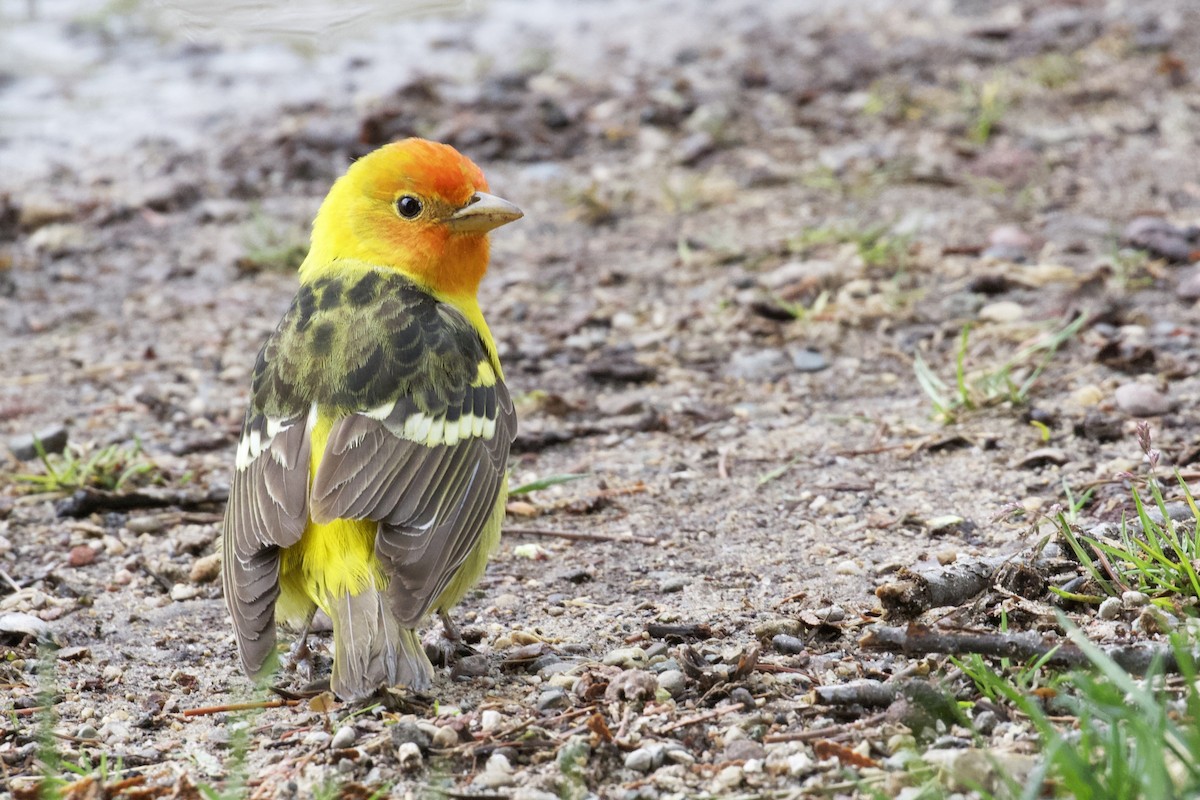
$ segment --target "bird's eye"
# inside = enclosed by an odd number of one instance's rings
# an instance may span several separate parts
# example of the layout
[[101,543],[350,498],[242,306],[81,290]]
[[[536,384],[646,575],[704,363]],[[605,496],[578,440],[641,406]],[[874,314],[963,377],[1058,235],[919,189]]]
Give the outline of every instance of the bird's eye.
[[420,215],[423,209],[423,204],[417,197],[406,195],[397,199],[396,204],[397,211],[400,216],[406,219],[412,219]]

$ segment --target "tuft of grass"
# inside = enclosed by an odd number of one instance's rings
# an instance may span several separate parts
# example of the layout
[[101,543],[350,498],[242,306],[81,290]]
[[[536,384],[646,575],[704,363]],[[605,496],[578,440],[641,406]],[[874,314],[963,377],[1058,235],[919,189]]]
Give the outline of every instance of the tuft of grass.
[[1040,737],[1043,762],[1025,786],[1021,800],[1049,797],[1125,800],[1195,797],[1200,791],[1200,693],[1192,641],[1185,635],[1171,636],[1171,648],[1183,680],[1167,681],[1159,664],[1142,678],[1132,677],[1061,615],[1059,620],[1071,641],[1087,655],[1091,669],[1074,671],[1057,685],[1069,691],[1058,698],[1058,704],[1074,711],[1068,717],[1049,715],[1036,695],[985,664],[970,676],[1029,720]]
[[1078,81],[1084,75],[1084,65],[1075,53],[1049,52],[1032,59],[1028,66],[1028,73],[1030,78],[1039,85],[1047,89],[1061,89]]
[[117,492],[129,485],[150,483],[161,477],[158,467],[151,461],[144,458],[140,440],[135,439],[132,444],[112,445],[99,449],[71,445],[61,454],[47,454],[40,441],[35,441],[35,447],[43,469],[42,473],[15,474],[14,479],[31,487],[34,492],[55,493],[72,491],[82,488],[95,488]]
[[865,265],[872,267],[886,267],[902,270],[907,268],[911,262],[912,236],[894,234],[886,223],[864,227],[837,225],[812,228],[788,239],[786,245],[791,253],[804,253],[815,248],[828,245],[853,244]]
[[515,496],[526,494],[589,477],[590,473],[567,473],[553,475],[535,480],[510,489],[509,496]]
[[1004,81],[998,77],[985,81],[977,86],[966,84],[962,90],[962,101],[968,118],[967,131],[968,139],[977,144],[986,144],[992,137],[1000,125],[1009,105],[1008,92]]
[[[914,372],[919,385],[930,400],[936,416],[948,423],[955,421],[960,413],[1007,402],[1017,406],[1027,403],[1031,392],[1038,379],[1060,348],[1080,331],[1087,321],[1086,315],[1081,315],[1057,331],[1025,347],[995,366],[969,371],[966,365],[971,325],[965,325],[960,336],[955,359],[955,377],[953,387],[941,379],[918,352],[914,360]],[[1019,379],[1018,374],[1026,372],[1025,376]]]
[[806,305],[802,302],[794,302],[786,300],[777,295],[772,294],[772,301],[798,321],[808,320],[820,315],[829,308],[830,298],[829,290],[822,290],[813,300],[810,304]]
[[1191,606],[1200,601],[1200,578],[1197,574],[1197,566],[1200,562],[1200,511],[1186,481],[1176,476],[1192,515],[1191,520],[1181,524],[1170,517],[1160,484],[1152,476],[1147,482],[1153,509],[1159,513],[1152,516],[1136,486],[1131,489],[1137,525],[1132,526],[1123,518],[1115,540],[1106,540],[1077,533],[1065,514],[1059,514],[1057,522],[1060,532],[1097,586],[1109,596],[1119,596],[1121,592],[1134,588],[1148,595],[1156,605],[1174,610],[1181,608],[1181,601]]
[[276,271],[287,272],[297,270],[307,255],[309,244],[307,232],[294,226],[282,227],[273,221],[259,209],[255,209],[243,229],[241,238],[245,253],[235,264],[241,274],[252,274],[265,271]]

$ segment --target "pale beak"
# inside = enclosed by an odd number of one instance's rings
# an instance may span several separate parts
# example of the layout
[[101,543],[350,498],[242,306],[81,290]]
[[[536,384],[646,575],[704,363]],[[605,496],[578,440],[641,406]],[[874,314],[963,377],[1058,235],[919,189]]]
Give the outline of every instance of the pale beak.
[[475,192],[468,204],[450,216],[447,222],[451,229],[458,232],[484,233],[521,218],[523,213],[517,206],[499,197],[481,192]]

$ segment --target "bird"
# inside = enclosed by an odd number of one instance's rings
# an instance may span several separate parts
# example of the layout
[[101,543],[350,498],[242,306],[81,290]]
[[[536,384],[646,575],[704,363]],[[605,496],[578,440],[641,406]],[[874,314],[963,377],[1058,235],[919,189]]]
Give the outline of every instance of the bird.
[[499,539],[507,498],[507,458],[518,424],[496,348],[476,295],[489,263],[489,232],[524,216],[518,206],[492,194],[480,168],[450,145],[412,138],[384,145],[353,162],[331,188],[313,220],[310,249],[299,269],[299,290],[255,360],[223,525],[223,589],[242,666],[251,677],[267,676],[278,664],[276,622],[303,632],[296,645],[303,645],[316,608],[325,612],[334,626],[330,690],[344,701],[363,700],[388,685],[427,691],[435,673],[415,631],[432,612],[444,615],[478,582]]

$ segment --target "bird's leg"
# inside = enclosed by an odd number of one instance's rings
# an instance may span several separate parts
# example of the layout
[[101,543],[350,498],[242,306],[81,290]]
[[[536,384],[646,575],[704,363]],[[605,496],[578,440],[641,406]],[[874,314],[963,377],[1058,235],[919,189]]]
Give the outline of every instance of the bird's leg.
[[437,613],[443,628],[440,632],[428,632],[422,642],[427,655],[433,664],[441,666],[449,666],[455,663],[461,656],[470,654],[475,651],[464,641],[461,631],[451,618],[447,610],[443,609],[438,609]]
[[443,627],[443,636],[456,644],[462,642],[462,632],[454,622],[449,613],[444,607],[438,610],[438,615]]
[[314,666],[312,658],[312,654],[307,641],[312,622],[312,614],[306,620],[302,629],[284,658],[284,667],[296,672],[302,681],[311,683],[314,673]]

